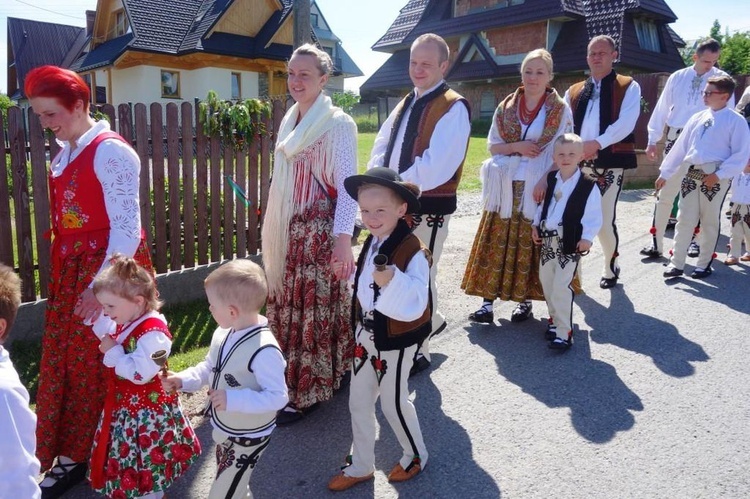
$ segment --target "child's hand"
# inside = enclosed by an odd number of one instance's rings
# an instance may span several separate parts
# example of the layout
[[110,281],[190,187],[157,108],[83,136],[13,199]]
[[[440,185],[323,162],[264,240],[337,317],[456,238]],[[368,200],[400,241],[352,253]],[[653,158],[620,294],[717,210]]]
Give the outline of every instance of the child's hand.
[[745,167],[743,171],[743,173],[748,174],[750,174],[750,159]]
[[227,403],[227,397],[226,390],[219,390],[209,389],[208,393],[208,397],[214,409],[217,410],[226,411]]
[[702,183],[708,188],[711,189],[716,184],[720,181],[719,177],[714,173],[713,173],[703,177]]
[[182,387],[182,380],[174,375],[173,371],[168,371],[166,376],[162,375],[160,376],[160,380],[165,391],[165,392],[170,393],[180,390]]
[[386,286],[392,279],[395,273],[393,266],[389,264],[385,270],[381,271],[375,270],[372,275],[375,282],[381,288]]
[[538,246],[542,244],[542,241],[540,237],[538,232],[538,228],[536,226],[532,226],[531,231],[531,235],[533,243]]
[[118,343],[107,334],[102,337],[99,348],[102,353],[105,353],[118,344]]
[[584,239],[582,239],[578,242],[577,246],[577,250],[580,254],[581,253],[588,251],[591,247],[592,246],[592,242]]

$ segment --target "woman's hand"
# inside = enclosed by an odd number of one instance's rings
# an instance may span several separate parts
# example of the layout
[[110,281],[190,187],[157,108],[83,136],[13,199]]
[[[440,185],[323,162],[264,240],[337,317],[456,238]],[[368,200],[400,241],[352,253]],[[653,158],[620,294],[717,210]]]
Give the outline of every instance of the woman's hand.
[[513,144],[515,153],[519,154],[524,157],[533,158],[538,157],[541,153],[541,149],[536,142],[527,140],[525,141],[517,142]]
[[540,236],[539,235],[538,229],[536,226],[532,226],[531,229],[531,233],[532,241],[535,245],[539,246],[542,244],[542,240]]
[[534,202],[538,204],[543,202],[546,193],[547,185],[547,178],[545,174],[536,184],[533,191],[532,195]]
[[78,300],[74,309],[74,314],[82,318],[86,321],[94,322],[98,318],[102,310],[102,306],[97,300],[91,288],[87,288],[81,295]]
[[335,276],[339,279],[347,279],[352,273],[354,269],[354,262],[353,253],[351,247],[351,236],[348,234],[339,234],[336,239],[333,250],[331,262]]

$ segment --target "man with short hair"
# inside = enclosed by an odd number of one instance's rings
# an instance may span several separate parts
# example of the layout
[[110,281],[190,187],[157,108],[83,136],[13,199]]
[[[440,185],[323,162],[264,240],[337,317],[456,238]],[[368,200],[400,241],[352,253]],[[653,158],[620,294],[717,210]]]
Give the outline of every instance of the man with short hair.
[[[411,216],[414,232],[431,251],[433,262],[430,274],[433,320],[431,337],[446,328],[445,318],[438,311],[437,289],[435,279],[439,260],[448,231],[449,220],[457,205],[457,191],[468,146],[471,125],[469,104],[461,95],[449,88],[443,78],[449,64],[449,48],[444,39],[429,32],[417,38],[411,46],[409,72],[414,88],[395,108],[382,126],[375,140],[368,168],[383,166],[397,171],[403,180],[419,185],[422,191],[420,199],[421,211]],[[428,368],[430,363],[429,341],[427,337],[416,354],[412,374]]]
[[691,116],[669,154],[664,159],[660,168],[660,175],[655,184],[656,189],[662,189],[668,180],[679,172],[681,165],[687,164],[688,168],[681,182],[678,219],[675,231],[673,251],[669,266],[663,275],[666,279],[683,275],[687,250],[695,225],[700,221],[704,246],[691,277],[703,279],[712,273],[711,265],[716,244],[719,236],[721,207],[733,177],[742,171],[750,158],[750,132],[744,118],[727,105],[736,84],[731,77],[723,75],[710,77],[702,98],[708,109]]
[[[699,43],[693,56],[693,65],[675,72],[668,79],[648,122],[648,145],[645,153],[649,160],[655,161],[657,157],[656,143],[662,138],[665,124],[667,128],[664,155],[668,154],[677,138],[690,117],[706,108],[702,96],[709,78],[727,74],[714,66],[720,57],[721,46],[716,40],[709,38]],[[662,257],[663,251],[663,238],[681,182],[688,167],[681,169],[667,181],[662,189],[657,194],[651,231],[652,243],[639,252],[649,259]],[[699,246],[693,240],[688,250],[688,256],[695,257],[699,255]],[[734,97],[731,96],[728,106],[734,107]]]
[[597,236],[604,255],[604,268],[599,287],[606,289],[614,287],[619,279],[620,268],[617,261],[619,239],[616,224],[616,206],[622,186],[624,170],[636,168],[635,141],[633,131],[640,112],[640,86],[633,79],[616,73],[613,69],[613,62],[619,58],[615,42],[610,36],[600,35],[591,39],[588,46],[587,61],[592,75],[587,80],[572,85],[565,94],[565,99],[572,109],[574,121],[574,132],[584,140],[584,159],[581,164],[581,172],[596,182],[601,192],[603,223]]

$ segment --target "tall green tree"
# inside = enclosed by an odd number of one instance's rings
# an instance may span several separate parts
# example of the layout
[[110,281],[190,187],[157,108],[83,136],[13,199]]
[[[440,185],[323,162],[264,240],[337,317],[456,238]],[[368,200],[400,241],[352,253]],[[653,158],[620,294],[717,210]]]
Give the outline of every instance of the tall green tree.
[[719,19],[715,19],[709,33],[710,37],[716,40],[721,44],[723,42],[724,36],[721,32],[721,26],[718,20]]
[[743,32],[737,32],[731,35],[727,34],[724,39],[719,63],[722,69],[731,75],[743,75],[750,74],[750,30]]

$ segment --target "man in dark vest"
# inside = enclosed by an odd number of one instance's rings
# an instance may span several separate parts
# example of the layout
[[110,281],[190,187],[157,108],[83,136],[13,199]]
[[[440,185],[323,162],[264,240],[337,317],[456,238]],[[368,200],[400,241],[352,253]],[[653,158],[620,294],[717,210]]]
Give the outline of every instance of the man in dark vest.
[[[432,252],[433,263],[430,275],[433,310],[432,337],[446,327],[445,317],[437,311],[438,302],[435,278],[442,248],[447,236],[450,217],[457,205],[457,190],[468,145],[470,130],[470,111],[468,102],[445,83],[444,76],[449,64],[449,49],[444,39],[434,34],[423,34],[411,45],[409,74],[415,88],[395,108],[381,128],[375,140],[368,168],[383,166],[398,171],[403,180],[419,185],[422,191],[420,198],[421,210],[411,216],[414,232]],[[412,374],[430,367],[429,337],[422,344],[415,357]]]
[[619,57],[614,40],[605,34],[591,38],[588,47],[587,61],[592,75],[587,80],[572,85],[565,94],[565,99],[570,106],[574,117],[574,130],[584,141],[584,160],[581,164],[582,173],[595,181],[601,191],[603,223],[598,235],[604,257],[604,269],[599,287],[606,289],[616,286],[620,271],[617,260],[619,239],[616,224],[616,206],[622,186],[624,170],[637,167],[634,136],[633,131],[640,112],[640,87],[632,78],[617,74],[613,69],[613,63]]

